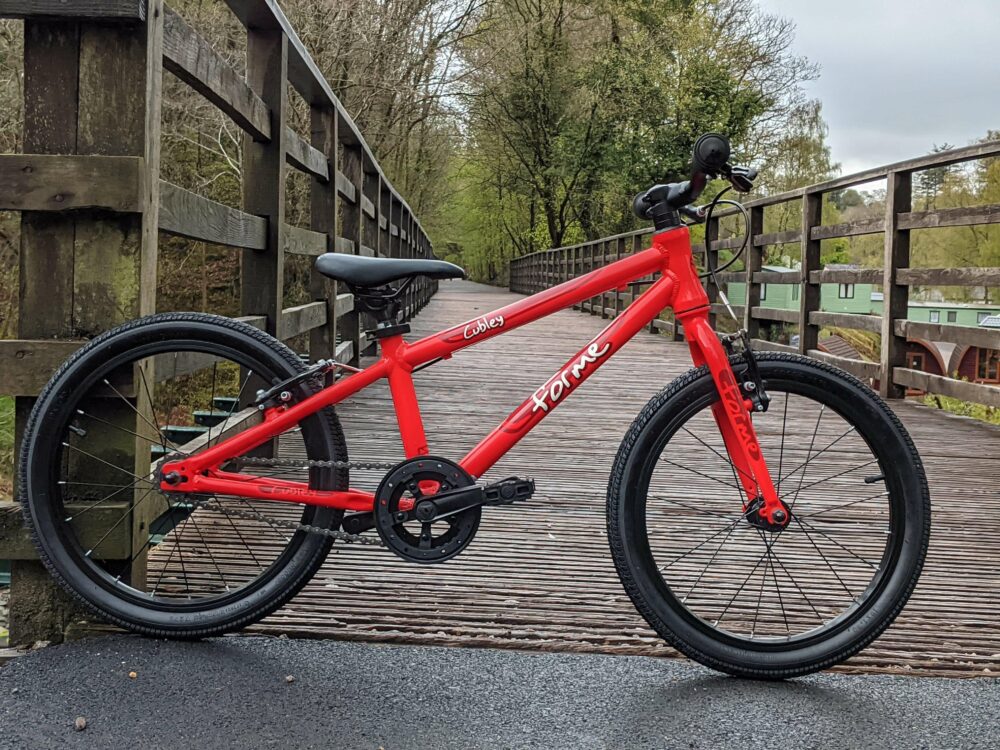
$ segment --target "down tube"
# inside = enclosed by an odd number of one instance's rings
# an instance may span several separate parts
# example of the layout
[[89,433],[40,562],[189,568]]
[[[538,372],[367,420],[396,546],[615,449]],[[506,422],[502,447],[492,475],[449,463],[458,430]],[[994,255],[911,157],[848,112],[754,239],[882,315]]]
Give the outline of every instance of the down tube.
[[479,478],[548,414],[568,397],[575,389],[664,309],[669,306],[674,292],[674,282],[671,276],[664,275],[589,343],[584,347],[542,386],[538,389],[459,462],[474,477]]

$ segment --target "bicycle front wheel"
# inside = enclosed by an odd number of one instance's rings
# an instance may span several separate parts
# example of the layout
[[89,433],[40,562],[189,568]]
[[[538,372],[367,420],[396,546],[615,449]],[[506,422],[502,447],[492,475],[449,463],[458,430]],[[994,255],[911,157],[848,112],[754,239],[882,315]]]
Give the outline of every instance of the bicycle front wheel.
[[[236,320],[196,313],[167,313],[136,320],[94,339],[61,367],[41,394],[28,423],[21,454],[19,494],[41,558],[58,582],[107,621],[147,635],[188,638],[220,634],[252,624],[288,601],[324,562],[332,539],[299,529],[302,524],[325,529],[339,529],[342,512],[303,504],[268,502],[235,496],[170,494],[161,490],[156,467],[169,458],[194,455],[218,443],[222,435],[244,429],[260,417],[253,405],[255,392],[302,372],[304,364],[290,349],[270,336]],[[297,427],[261,446],[261,453],[327,461],[347,461],[346,443],[332,408],[306,417]],[[307,474],[310,488],[341,491],[349,485],[345,468],[311,468]],[[253,465],[252,473],[290,478],[288,468]],[[294,389],[296,397],[306,396],[314,387],[305,383]]]
[[[707,368],[694,369],[652,399],[627,432],[615,462],[608,493],[609,538],[616,568],[634,605],[656,632],[679,651],[712,668],[746,677],[785,678],[822,669],[847,659],[874,640],[900,612],[917,582],[928,544],[930,517],[929,494],[921,460],[904,426],[879,397],[852,376],[825,364],[791,354],[755,354],[770,402],[767,413],[753,415],[754,426],[778,493],[792,511],[788,527],[775,533],[752,524],[745,512],[739,478],[728,456],[710,408],[719,398]],[[734,357],[731,363],[739,373],[742,359]]]

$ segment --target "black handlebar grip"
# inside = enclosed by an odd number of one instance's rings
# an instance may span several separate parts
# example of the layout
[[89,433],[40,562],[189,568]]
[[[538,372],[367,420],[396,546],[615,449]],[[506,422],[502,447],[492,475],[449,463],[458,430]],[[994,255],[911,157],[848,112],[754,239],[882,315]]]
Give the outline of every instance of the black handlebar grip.
[[720,173],[728,161],[731,149],[729,141],[725,136],[715,133],[708,133],[699,137],[694,146],[692,160],[693,166],[696,172],[715,175]]

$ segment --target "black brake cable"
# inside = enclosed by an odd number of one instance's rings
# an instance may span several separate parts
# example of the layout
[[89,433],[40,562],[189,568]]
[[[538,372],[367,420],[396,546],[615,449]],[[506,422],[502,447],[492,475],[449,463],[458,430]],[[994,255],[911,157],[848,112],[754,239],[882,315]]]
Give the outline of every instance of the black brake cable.
[[[722,196],[731,189],[727,187],[718,193],[706,209],[704,222],[706,227],[705,242],[705,263],[708,270],[698,276],[702,279],[709,277],[722,298],[728,311],[737,324],[741,323],[731,306],[727,297],[720,287],[716,274],[726,270],[741,259],[748,245],[750,237],[750,222],[749,215],[746,209],[741,203],[728,199],[723,200]],[[745,229],[743,242],[739,249],[729,261],[719,268],[713,266],[711,247],[707,229],[712,218],[713,213],[717,205],[733,205],[743,216]]]

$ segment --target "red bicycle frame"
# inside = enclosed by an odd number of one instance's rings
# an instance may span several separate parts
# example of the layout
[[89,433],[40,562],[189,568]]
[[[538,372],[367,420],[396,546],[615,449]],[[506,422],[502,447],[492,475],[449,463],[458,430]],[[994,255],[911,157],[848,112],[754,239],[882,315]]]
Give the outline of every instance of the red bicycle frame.
[[448,357],[462,349],[510,331],[605,292],[659,272],[660,277],[629,306],[516,409],[458,463],[473,477],[480,477],[607,360],[668,307],[683,326],[695,366],[707,365],[721,398],[711,409],[748,502],[758,498],[764,501],[759,514],[771,522],[771,513],[782,508],[758,443],[750,417],[751,402],[743,396],[726,353],[708,322],[709,302],[693,262],[688,228],[682,227],[656,234],[648,249],[477,318],[411,344],[398,335],[382,339],[380,361],[295,404],[267,409],[262,421],[197,454],[163,464],[160,476],[173,474],[177,484],[161,484],[163,491],[229,495],[258,499],[303,503],[356,511],[372,511],[375,495],[360,490],[328,491],[311,489],[306,483],[223,471],[221,466],[285,432],[319,409],[337,404],[380,379],[387,378],[407,459],[430,453],[412,377],[413,369]]

